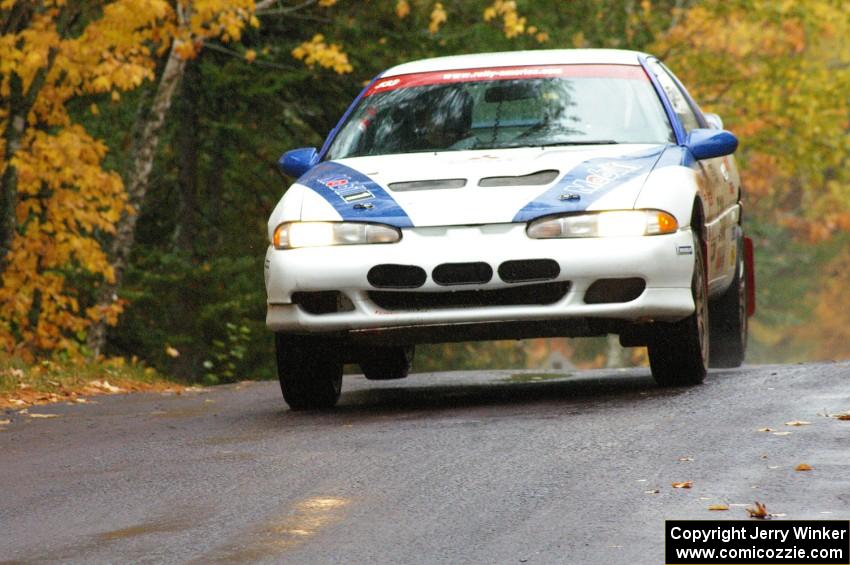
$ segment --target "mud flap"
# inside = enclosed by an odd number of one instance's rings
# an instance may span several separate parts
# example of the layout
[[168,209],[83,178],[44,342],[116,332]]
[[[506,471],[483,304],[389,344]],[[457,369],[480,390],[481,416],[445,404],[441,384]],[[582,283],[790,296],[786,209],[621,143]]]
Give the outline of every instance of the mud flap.
[[756,308],[756,292],[755,281],[754,258],[754,247],[753,240],[749,237],[744,237],[744,244],[747,297],[747,316],[751,317],[755,314]]

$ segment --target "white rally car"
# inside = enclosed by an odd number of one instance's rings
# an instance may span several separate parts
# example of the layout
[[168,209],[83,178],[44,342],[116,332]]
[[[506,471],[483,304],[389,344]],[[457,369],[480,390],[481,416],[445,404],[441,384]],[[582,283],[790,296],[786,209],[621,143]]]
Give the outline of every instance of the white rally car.
[[332,406],[339,398],[343,363],[359,363],[367,379],[393,379],[407,376],[415,343],[619,334],[623,346],[647,345],[653,377],[663,386],[701,383],[709,366],[739,366],[745,358],[748,316],[753,312],[752,248],[742,229],[741,184],[733,155],[738,143],[714,115],[704,115],[674,75],[653,56],[636,52],[609,50],[554,50],[468,55],[430,59],[399,65],[381,74],[356,98],[320,149],[296,149],[283,155],[279,164],[285,173],[297,179],[274,209],[268,224],[269,246],[265,262],[268,327],[276,333],[278,370],[284,399],[294,409]]

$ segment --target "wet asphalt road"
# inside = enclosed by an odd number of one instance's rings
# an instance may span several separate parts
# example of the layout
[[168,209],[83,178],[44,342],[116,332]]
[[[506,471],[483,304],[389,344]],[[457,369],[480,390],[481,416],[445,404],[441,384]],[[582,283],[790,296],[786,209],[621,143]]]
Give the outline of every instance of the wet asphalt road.
[[[850,519],[850,423],[825,416],[850,409],[850,363],[758,367],[712,372],[704,385],[690,389],[657,389],[646,370],[598,370],[538,379],[515,372],[421,373],[402,381],[374,383],[357,376],[346,377],[341,405],[330,413],[293,413],[284,408],[276,382],[250,383],[176,396],[145,394],[98,398],[96,404],[31,408],[31,412],[58,414],[54,419],[33,419],[10,412],[13,421],[0,434],[0,562],[212,562],[257,561],[275,563],[663,563],[663,521],[675,518],[746,518],[744,506],[758,500],[786,518]],[[719,502],[731,505],[728,512],[710,512],[708,506]],[[672,489],[673,481],[694,481],[691,489]],[[795,472],[798,463],[809,463],[815,471]],[[812,422],[804,427],[785,426],[794,419]],[[766,426],[788,435],[755,431]]]

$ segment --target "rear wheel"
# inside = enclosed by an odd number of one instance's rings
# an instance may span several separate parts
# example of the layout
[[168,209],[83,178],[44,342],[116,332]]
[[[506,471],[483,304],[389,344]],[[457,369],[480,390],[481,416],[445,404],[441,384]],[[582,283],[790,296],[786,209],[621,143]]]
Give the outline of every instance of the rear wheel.
[[743,363],[747,346],[748,333],[747,290],[746,283],[747,277],[744,253],[743,236],[738,240],[737,263],[734,278],[730,286],[719,299],[710,305],[711,367],[724,368],[739,367]]
[[379,347],[370,350],[365,358],[361,361],[360,365],[365,377],[370,380],[386,380],[401,379],[407,377],[411,368],[414,355],[414,346],[405,347]]
[[704,381],[707,372],[709,345],[709,313],[703,242],[695,236],[694,247],[694,270],[692,278],[692,293],[695,306],[695,312],[683,320],[672,324],[659,324],[656,333],[651,339],[648,346],[650,364],[653,377],[660,386],[682,386],[695,385]]
[[339,355],[340,347],[334,340],[313,336],[284,335],[276,334],[276,352],[278,372],[282,394],[287,404],[294,410],[302,410],[330,408],[336,404],[341,393],[342,371],[342,361]]

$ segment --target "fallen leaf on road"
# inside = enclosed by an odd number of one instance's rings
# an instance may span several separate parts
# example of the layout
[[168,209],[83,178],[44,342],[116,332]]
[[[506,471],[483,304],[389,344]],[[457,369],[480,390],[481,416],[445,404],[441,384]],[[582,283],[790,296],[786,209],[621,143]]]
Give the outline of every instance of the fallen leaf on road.
[[729,510],[729,506],[725,504],[713,504],[707,508],[711,511],[727,511]]
[[813,470],[813,467],[805,463],[801,463],[795,467],[795,471],[809,471]]
[[13,405],[22,406],[27,404],[26,401],[20,399],[12,398],[14,399],[10,399],[10,401]]
[[83,398],[75,398],[74,397],[73,402],[81,404],[84,404],[89,402],[87,399]]
[[788,426],[796,426],[794,427],[801,426],[809,425],[812,423],[807,421],[793,420],[795,421],[786,422],[785,425]]
[[29,413],[31,414],[26,414],[31,418],[42,419],[55,418],[59,416],[57,414],[41,413]]
[[844,413],[846,414],[842,414],[834,415],[833,417],[838,420],[846,421],[850,421],[850,413]]
[[771,432],[775,431],[773,429],[768,427],[764,427],[757,430],[755,431],[762,432]]
[[644,491],[646,495],[647,494],[656,494],[660,493],[660,490],[658,489],[651,489],[653,490],[648,490]]
[[673,482],[672,485],[673,488],[684,489],[688,489],[692,488],[694,482],[690,481],[684,481],[682,482]]
[[115,393],[124,392],[124,390],[119,387],[115,386],[111,384],[106,380],[93,380],[88,383],[89,386],[97,388],[108,392]]
[[0,420],[0,425],[6,425],[11,423],[11,420],[7,419],[2,419],[4,420]]
[[678,461],[683,462],[690,462],[694,461],[694,458],[690,456],[685,456],[678,458]]
[[786,436],[791,434],[793,432],[784,431],[786,432],[773,432],[773,435],[782,436]]
[[765,505],[755,500],[755,507],[747,507],[746,509],[748,513],[751,518],[760,519],[767,519],[771,517],[771,514],[767,510]]

